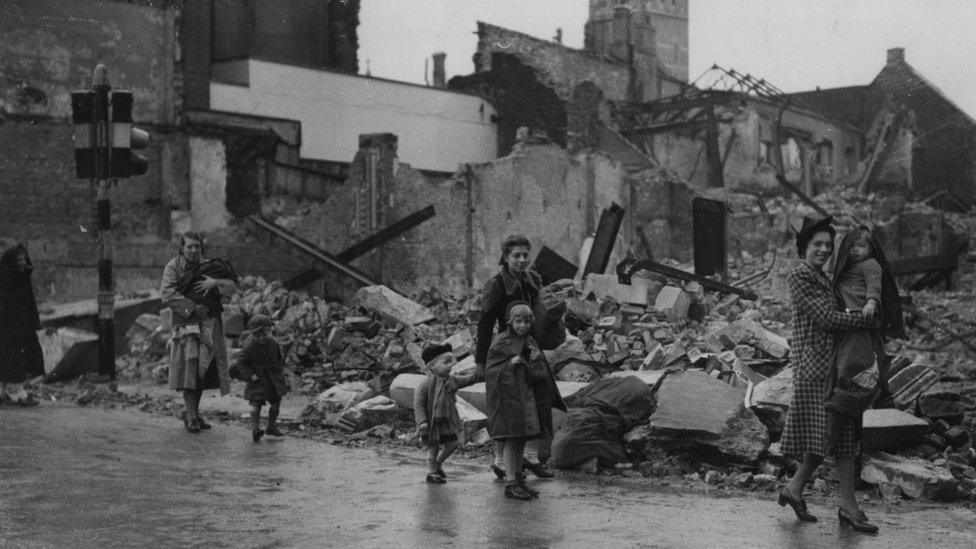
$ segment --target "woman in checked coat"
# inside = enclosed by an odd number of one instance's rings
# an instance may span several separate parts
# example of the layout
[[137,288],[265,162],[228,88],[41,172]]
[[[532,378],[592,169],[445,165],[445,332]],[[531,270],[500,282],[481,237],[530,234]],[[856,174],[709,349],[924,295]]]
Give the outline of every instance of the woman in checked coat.
[[[836,230],[831,226],[832,218],[827,217],[818,221],[805,218],[801,229],[796,235],[797,250],[802,260],[787,276],[793,312],[792,320],[791,363],[794,369],[794,393],[787,416],[782,441],[783,454],[802,457],[801,465],[787,485],[779,492],[779,505],[790,505],[800,520],[814,523],[817,519],[808,510],[802,496],[803,487],[823,460],[827,444],[827,413],[823,403],[825,385],[830,369],[834,367],[834,351],[837,335],[842,331],[871,328],[874,323],[857,313],[844,312],[843,305],[822,269],[832,255]],[[860,509],[854,493],[855,458],[859,450],[859,428],[850,423],[841,431],[833,453],[835,458],[840,490],[839,521],[860,531],[877,532],[877,527],[868,523],[867,518]]]

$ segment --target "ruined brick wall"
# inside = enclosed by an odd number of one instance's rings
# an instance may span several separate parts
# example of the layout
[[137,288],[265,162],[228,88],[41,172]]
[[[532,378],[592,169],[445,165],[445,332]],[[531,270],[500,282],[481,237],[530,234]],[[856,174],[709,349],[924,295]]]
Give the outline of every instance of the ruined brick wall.
[[[375,251],[352,263],[406,293],[424,286],[433,286],[455,295],[468,291],[469,274],[476,289],[497,272],[501,241],[510,233],[523,233],[531,240],[535,252],[544,244],[575,263],[587,231],[587,209],[594,218],[613,201],[629,209],[629,189],[622,167],[606,155],[591,152],[572,155],[556,145],[523,145],[511,155],[488,163],[466,165],[448,180],[431,180],[405,163],[396,166],[394,187],[390,191],[386,208],[388,223],[434,204],[436,216]],[[323,204],[304,203],[279,197],[265,201],[264,210],[270,214],[280,214],[278,222],[334,254],[363,239],[352,234],[355,193],[361,176],[355,159],[350,168],[350,180]],[[631,244],[630,221],[626,217],[610,264],[622,259]],[[334,275],[327,283],[327,291],[349,284]],[[587,206],[587,186],[593,184],[594,205]]]
[[618,101],[627,100],[630,80],[629,69],[625,64],[610,62],[591,52],[569,48],[556,43],[543,40],[521,33],[479,22],[478,27],[479,40],[477,54],[479,67],[476,72],[492,70],[492,53],[504,53],[513,55],[539,72],[541,82],[551,88],[565,101],[571,100],[574,89],[584,82],[592,82],[600,88],[605,98]]
[[[761,192],[779,192],[780,186],[775,178],[776,166],[771,162],[774,143],[773,119],[777,114],[777,108],[772,105],[750,101],[716,108],[716,117],[719,122],[718,144],[723,161],[723,175],[726,188],[731,190]],[[802,137],[795,137],[801,147],[811,180],[810,185],[816,194],[827,186],[851,178],[857,166],[851,159],[858,157],[860,146],[860,134],[857,130],[812,114],[798,111],[787,111],[783,113],[781,141],[791,132]],[[654,155],[661,166],[674,171],[694,189],[705,190],[708,185],[704,128],[684,128],[655,135],[652,140]],[[799,167],[792,170],[788,166],[787,175],[793,181],[802,177],[804,169]],[[831,152],[818,154],[818,150],[826,151],[828,141]],[[850,156],[844,154],[846,150],[851,150]]]
[[107,65],[112,86],[134,91],[134,119],[142,122],[171,123],[181,107],[179,95],[174,87],[177,8],[117,2],[40,0],[5,0],[0,21],[0,76],[0,98],[4,113],[59,118],[70,117],[70,90],[91,87],[93,69],[99,62]]

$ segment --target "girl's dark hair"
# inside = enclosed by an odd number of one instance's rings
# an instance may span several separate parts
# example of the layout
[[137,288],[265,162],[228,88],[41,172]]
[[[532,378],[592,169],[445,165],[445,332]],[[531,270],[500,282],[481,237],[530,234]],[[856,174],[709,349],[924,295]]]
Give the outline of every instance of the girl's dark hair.
[[531,244],[526,236],[519,234],[514,234],[505,238],[501,246],[501,256],[499,260],[499,265],[506,265],[506,258],[514,247],[523,246],[531,250]]

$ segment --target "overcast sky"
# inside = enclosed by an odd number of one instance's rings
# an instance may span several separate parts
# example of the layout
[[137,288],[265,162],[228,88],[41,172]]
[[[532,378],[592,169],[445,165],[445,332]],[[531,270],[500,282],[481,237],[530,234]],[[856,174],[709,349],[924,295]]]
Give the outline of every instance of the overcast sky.
[[[884,65],[887,48],[905,47],[907,61],[971,116],[976,117],[976,27],[976,0],[690,0],[690,76],[692,80],[715,63],[763,78],[786,91],[868,84]],[[550,40],[558,27],[563,29],[563,44],[582,48],[584,24],[588,13],[588,0],[362,0],[359,56],[361,72],[368,70],[375,76],[424,84],[425,59],[435,51],[447,52],[446,77],[473,72],[471,57],[476,47],[476,20],[516,30]]]

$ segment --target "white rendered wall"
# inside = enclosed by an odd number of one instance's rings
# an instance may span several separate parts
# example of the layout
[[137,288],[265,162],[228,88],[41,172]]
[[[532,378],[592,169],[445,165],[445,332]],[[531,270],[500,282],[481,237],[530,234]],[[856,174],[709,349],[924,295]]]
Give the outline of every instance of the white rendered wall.
[[460,163],[484,162],[496,158],[496,124],[490,120],[495,111],[491,105],[477,97],[445,90],[338,73],[320,71],[251,59],[247,61],[249,87],[214,82],[210,84],[210,103],[213,110],[300,120],[302,134],[301,155],[306,158],[344,162],[350,162],[358,149],[359,134],[387,132],[399,137],[398,159],[420,169],[454,172]]

